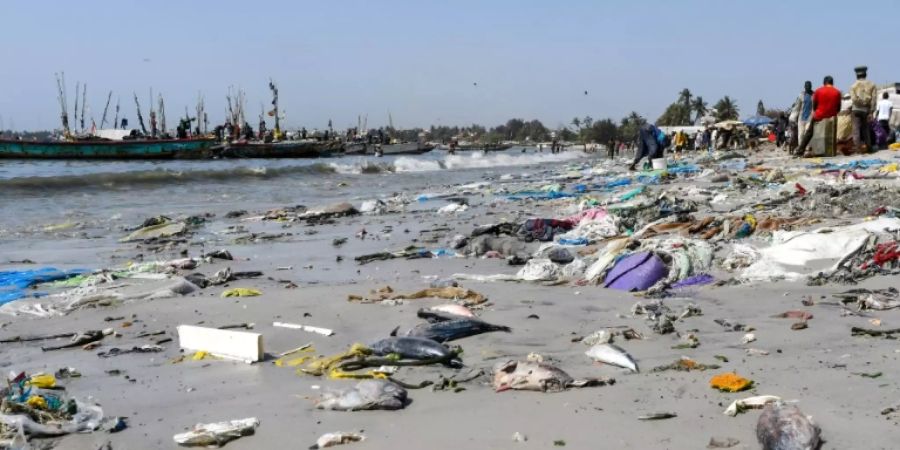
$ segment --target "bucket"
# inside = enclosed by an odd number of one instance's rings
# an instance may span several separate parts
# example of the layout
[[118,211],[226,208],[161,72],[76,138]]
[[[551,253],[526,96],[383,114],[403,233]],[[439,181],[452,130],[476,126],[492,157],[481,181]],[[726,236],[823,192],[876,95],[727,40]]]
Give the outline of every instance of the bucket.
[[652,164],[652,168],[655,170],[665,170],[667,167],[666,159],[664,158],[657,158],[651,160]]

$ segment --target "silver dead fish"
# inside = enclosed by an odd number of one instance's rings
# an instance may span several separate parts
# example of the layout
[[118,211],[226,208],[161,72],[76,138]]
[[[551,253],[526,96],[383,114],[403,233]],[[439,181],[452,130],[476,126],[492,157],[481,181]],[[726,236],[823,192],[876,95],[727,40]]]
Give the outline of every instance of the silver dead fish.
[[502,392],[508,390],[527,390],[545,392],[560,392],[570,387],[600,386],[614,383],[615,379],[597,378],[576,380],[563,370],[549,364],[529,361],[507,361],[496,364],[493,370],[493,386],[496,392]]
[[624,349],[612,344],[600,344],[592,347],[585,352],[587,356],[599,362],[624,368],[634,372],[639,372],[637,364],[631,356]]
[[407,404],[407,393],[404,388],[390,381],[379,379],[361,380],[355,387],[344,390],[324,393],[320,399],[315,403],[316,408],[323,409],[346,411],[373,410],[393,410],[402,409]]

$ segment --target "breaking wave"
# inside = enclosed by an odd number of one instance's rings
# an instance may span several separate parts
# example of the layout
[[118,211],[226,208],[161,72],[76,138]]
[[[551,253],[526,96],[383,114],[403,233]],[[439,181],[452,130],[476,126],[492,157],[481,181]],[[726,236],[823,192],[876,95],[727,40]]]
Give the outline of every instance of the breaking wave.
[[395,173],[412,173],[448,170],[481,169],[509,166],[521,166],[572,161],[585,157],[584,153],[571,151],[557,154],[543,153],[489,153],[473,152],[455,155],[402,156],[391,159],[321,162],[271,167],[259,166],[241,166],[206,168],[162,169],[143,169],[77,174],[70,173],[52,176],[21,176],[9,178],[0,178],[0,190],[36,190],[97,187],[102,188],[203,181],[232,181],[246,179],[266,179],[288,176],[309,176],[333,174],[348,175],[365,175]]

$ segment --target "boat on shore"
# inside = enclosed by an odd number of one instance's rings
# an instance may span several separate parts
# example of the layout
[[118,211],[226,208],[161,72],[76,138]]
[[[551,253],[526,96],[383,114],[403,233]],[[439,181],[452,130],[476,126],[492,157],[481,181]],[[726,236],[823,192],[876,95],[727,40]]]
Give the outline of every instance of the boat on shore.
[[0,159],[79,159],[142,160],[165,159],[204,159],[213,156],[211,149],[214,143],[213,139],[197,138],[195,139],[137,139],[127,140],[85,139],[50,141],[0,140]]
[[413,155],[426,153],[434,149],[434,145],[426,143],[412,142],[384,144],[360,142],[348,142],[343,145],[343,155],[379,155],[383,156],[390,155]]
[[341,148],[339,143],[331,142],[323,142],[310,140],[302,141],[258,142],[236,142],[221,144],[213,148],[213,152],[216,157],[227,158],[314,158],[330,156],[335,153],[339,153]]
[[487,143],[483,144],[479,143],[460,143],[453,148],[453,150],[458,151],[483,151],[487,152],[492,151],[504,151],[512,148],[512,144],[494,143]]

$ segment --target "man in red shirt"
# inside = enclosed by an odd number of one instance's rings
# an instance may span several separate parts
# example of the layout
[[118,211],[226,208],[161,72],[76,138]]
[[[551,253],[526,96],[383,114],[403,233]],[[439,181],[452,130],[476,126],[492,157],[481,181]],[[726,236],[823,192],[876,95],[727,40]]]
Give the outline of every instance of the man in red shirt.
[[823,86],[817,89],[812,96],[812,100],[814,112],[811,123],[807,128],[799,148],[798,154],[807,157],[813,156],[806,153],[806,149],[814,134],[814,128],[818,122],[835,116],[839,113],[841,105],[841,92],[833,86],[833,78],[830,76],[826,76],[823,82]]

